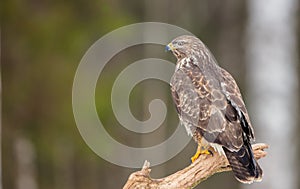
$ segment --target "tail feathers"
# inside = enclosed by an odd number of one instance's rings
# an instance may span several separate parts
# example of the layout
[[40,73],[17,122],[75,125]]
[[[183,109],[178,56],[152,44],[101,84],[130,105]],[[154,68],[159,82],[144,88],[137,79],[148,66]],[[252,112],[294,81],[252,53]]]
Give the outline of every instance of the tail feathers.
[[250,144],[245,144],[240,150],[236,152],[232,152],[227,149],[224,146],[223,148],[231,167],[234,174],[237,180],[243,183],[247,183],[249,184],[254,182],[258,182],[262,180],[262,170],[255,159],[254,158],[251,146]]

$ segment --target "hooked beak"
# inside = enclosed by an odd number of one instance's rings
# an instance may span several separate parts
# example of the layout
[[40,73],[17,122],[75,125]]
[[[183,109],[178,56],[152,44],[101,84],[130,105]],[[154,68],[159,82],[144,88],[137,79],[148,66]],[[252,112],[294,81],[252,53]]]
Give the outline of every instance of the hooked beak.
[[167,46],[166,44],[165,51],[173,51],[174,49],[174,47],[172,43],[169,43]]
[[178,50],[174,47],[172,43],[169,43],[167,46],[166,44],[165,51],[170,51],[175,55],[178,60],[179,58],[180,60],[181,56]]

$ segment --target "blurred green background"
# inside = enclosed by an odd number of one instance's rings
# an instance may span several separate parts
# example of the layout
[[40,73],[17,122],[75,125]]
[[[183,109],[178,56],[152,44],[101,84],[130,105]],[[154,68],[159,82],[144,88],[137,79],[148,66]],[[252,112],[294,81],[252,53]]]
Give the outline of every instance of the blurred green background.
[[[150,1],[141,0],[123,1],[119,0],[111,1],[89,1],[77,0],[71,1],[3,0],[1,4],[1,48],[2,104],[2,130],[1,134],[2,146],[2,187],[6,189],[20,188],[27,189],[72,189],[121,188],[125,183],[129,175],[138,169],[125,168],[110,163],[97,156],[85,143],[80,135],[75,123],[72,110],[72,91],[73,79],[78,65],[83,55],[91,45],[105,34],[122,26],[139,22],[152,21],[173,24],[188,30],[203,40],[213,53],[221,66],[230,71],[240,86],[242,92],[246,93],[245,41],[245,33],[248,16],[247,1],[228,1],[194,0],[188,1],[174,0],[160,1],[156,0]],[[104,72],[99,79],[96,92],[96,99],[98,114],[108,132],[117,140],[123,143],[134,146],[150,146],[161,142],[172,133],[178,120],[171,98],[168,84],[153,80],[145,81],[136,86],[131,94],[130,103],[133,114],[140,120],[149,118],[148,105],[153,98],[161,98],[168,107],[168,114],[164,123],[159,130],[152,133],[141,135],[125,130],[116,120],[112,111],[110,100],[110,94],[113,83],[119,73],[128,65],[139,59],[152,57],[165,59],[175,63],[175,58],[170,54],[165,53],[163,46],[151,45],[142,45],[127,49],[115,56],[105,68]],[[156,178],[168,175],[188,165],[196,147],[192,141],[182,152],[168,162],[152,168],[152,176]],[[222,173],[212,177],[196,188],[240,188],[241,186],[234,178],[232,173]],[[299,23],[299,8],[296,16]],[[297,39],[299,43],[299,29]]]

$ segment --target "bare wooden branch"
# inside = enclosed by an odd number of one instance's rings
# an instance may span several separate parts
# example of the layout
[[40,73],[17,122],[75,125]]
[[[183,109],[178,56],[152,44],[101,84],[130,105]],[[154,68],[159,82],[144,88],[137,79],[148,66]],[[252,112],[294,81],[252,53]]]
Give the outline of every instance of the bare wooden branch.
[[[218,153],[214,153],[214,155],[201,155],[195,162],[191,164],[187,167],[173,174],[163,178],[157,179],[152,179],[150,176],[150,163],[146,160],[141,171],[133,172],[129,177],[123,189],[179,189],[189,189],[194,187],[211,176],[216,173],[223,172],[231,170],[228,160],[224,156],[220,156]],[[257,160],[263,158],[268,154],[264,150],[268,148],[267,144],[260,143],[252,145],[254,155]]]

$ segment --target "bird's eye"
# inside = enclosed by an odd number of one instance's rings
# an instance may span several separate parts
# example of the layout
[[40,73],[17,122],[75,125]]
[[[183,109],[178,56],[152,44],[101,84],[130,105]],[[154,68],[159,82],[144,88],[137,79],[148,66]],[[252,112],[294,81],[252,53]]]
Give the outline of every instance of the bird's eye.
[[183,41],[179,41],[177,44],[180,46],[184,45],[184,42]]

